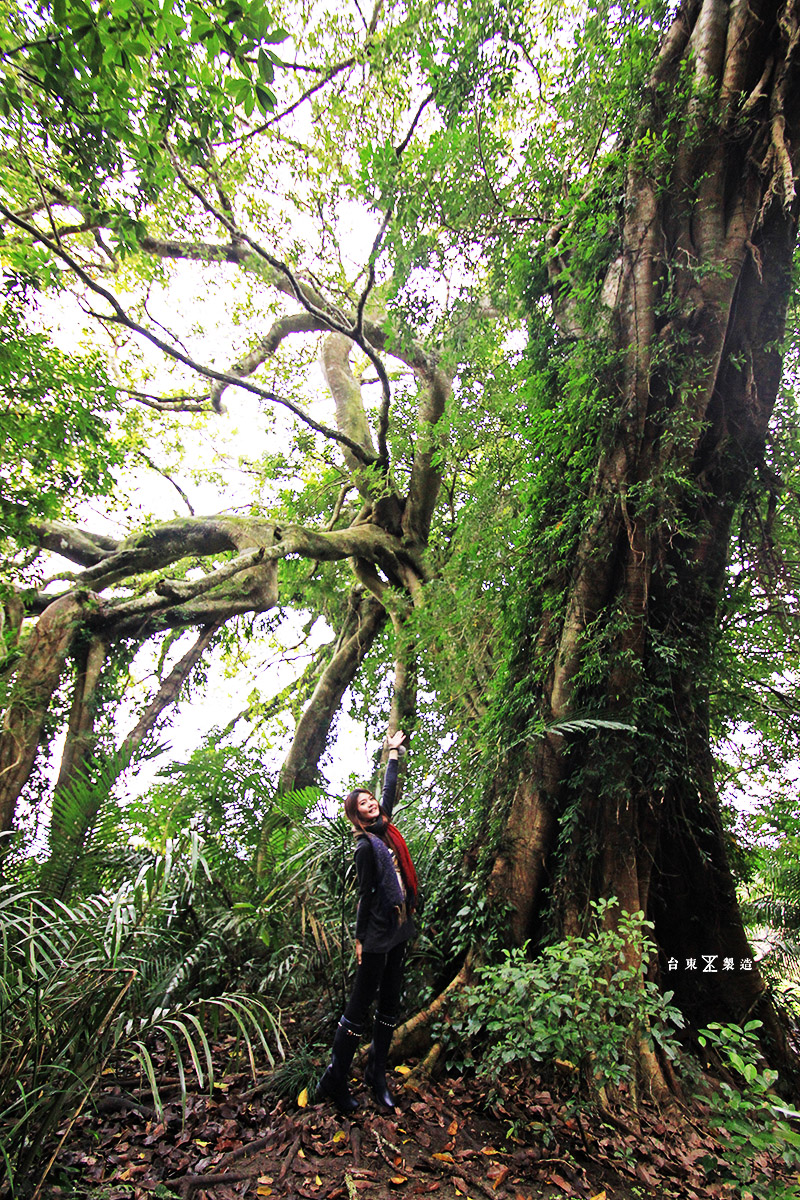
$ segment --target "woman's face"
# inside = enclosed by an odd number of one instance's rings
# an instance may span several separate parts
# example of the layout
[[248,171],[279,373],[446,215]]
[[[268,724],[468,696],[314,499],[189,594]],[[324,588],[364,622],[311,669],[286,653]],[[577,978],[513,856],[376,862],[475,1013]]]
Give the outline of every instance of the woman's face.
[[370,822],[378,817],[380,812],[380,807],[376,798],[368,791],[359,792],[357,799],[357,811],[360,818],[366,822]]

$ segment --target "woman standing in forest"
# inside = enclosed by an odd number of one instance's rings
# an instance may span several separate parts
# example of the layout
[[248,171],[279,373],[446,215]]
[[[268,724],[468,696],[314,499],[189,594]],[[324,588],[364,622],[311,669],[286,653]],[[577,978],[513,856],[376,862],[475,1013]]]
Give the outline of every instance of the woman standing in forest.
[[365,1077],[380,1105],[395,1106],[385,1078],[388,1052],[399,1008],[406,948],[415,931],[412,916],[418,898],[416,873],[404,839],[391,821],[397,786],[399,752],[406,738],[402,730],[388,737],[388,759],[380,805],[370,790],[356,789],[345,798],[345,813],[356,833],[355,860],[358,883],[355,949],[357,968],[351,996],[338,1025],[334,1039],[331,1060],[316,1089],[317,1101],[329,1096],[341,1112],[350,1112],[359,1106],[348,1087],[349,1070],[373,1000],[378,999]]

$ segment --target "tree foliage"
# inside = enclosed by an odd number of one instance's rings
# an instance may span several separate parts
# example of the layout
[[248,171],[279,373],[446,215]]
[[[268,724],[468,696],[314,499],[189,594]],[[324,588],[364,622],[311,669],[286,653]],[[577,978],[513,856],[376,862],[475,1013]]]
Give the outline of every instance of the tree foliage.
[[[116,468],[125,457],[125,438],[117,419],[116,397],[100,354],[81,357],[61,352],[43,332],[36,332],[27,316],[23,297],[11,292],[0,311],[0,334],[4,347],[0,381],[3,411],[2,428],[5,445],[4,487],[0,503],[3,543],[7,554],[32,542],[27,530],[32,522],[75,516],[78,503],[112,492]],[[6,278],[10,286],[19,281]]]

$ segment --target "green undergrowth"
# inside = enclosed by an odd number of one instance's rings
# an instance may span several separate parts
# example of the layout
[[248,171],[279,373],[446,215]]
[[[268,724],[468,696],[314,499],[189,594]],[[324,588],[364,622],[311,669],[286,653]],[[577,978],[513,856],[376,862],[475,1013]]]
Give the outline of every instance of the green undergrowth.
[[[0,1194],[26,1196],[31,1181],[46,1178],[55,1151],[107,1079],[119,1072],[136,1075],[151,1094],[156,1113],[163,1111],[159,1082],[165,1056],[177,1071],[182,1106],[193,1090],[214,1089],[215,1069],[212,1047],[223,1031],[232,1034],[236,1055],[254,1071],[265,1060],[273,1065],[285,1054],[279,1016],[273,1006],[256,997],[231,992],[192,999],[179,999],[179,981],[186,965],[185,949],[173,923],[192,878],[186,860],[168,846],[164,854],[152,857],[135,878],[116,889],[68,905],[7,883],[0,888],[0,1151],[7,1183]],[[194,871],[203,870],[202,857],[194,854]]]
[[689,1032],[670,992],[663,993],[647,975],[656,950],[646,933],[652,927],[641,913],[618,913],[615,899],[593,903],[593,926],[584,936],[567,938],[545,948],[536,959],[531,959],[528,946],[504,951],[499,961],[479,966],[472,982],[438,1030],[451,1071],[472,1071],[487,1086],[490,1103],[506,1094],[509,1077],[518,1078],[521,1087],[535,1075],[546,1083],[582,1129],[615,1109],[621,1114],[635,1112],[641,1101],[636,1066],[643,1047],[667,1061],[684,1088],[685,1102],[712,1131],[720,1152],[708,1152],[702,1163],[709,1181],[750,1200],[779,1200],[800,1195],[798,1188],[785,1182],[785,1174],[800,1168],[800,1134],[792,1128],[775,1088],[779,1076],[765,1065],[758,1040],[761,1023],[753,1020],[744,1026],[712,1024],[697,1035],[699,1046],[711,1059],[717,1075],[705,1073],[684,1046]]

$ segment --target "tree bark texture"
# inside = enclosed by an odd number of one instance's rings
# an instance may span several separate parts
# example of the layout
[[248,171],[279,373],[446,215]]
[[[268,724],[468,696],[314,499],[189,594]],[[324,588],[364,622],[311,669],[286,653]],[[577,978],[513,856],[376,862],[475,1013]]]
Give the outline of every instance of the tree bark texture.
[[[662,977],[667,978],[669,958],[678,958],[681,970],[668,978],[685,1010],[701,1019],[742,1020],[755,1011],[769,1022],[759,972],[739,969],[748,951],[725,852],[710,766],[707,675],[734,511],[761,457],[781,375],[781,351],[799,214],[794,182],[800,163],[799,13],[795,3],[688,0],[666,36],[646,94],[629,161],[619,252],[607,269],[602,294],[608,313],[603,325],[613,371],[604,399],[613,408],[614,436],[599,450],[588,518],[578,544],[561,621],[543,627],[520,668],[541,678],[540,711],[546,723],[570,718],[583,704],[638,725],[638,738],[609,736],[566,753],[565,740],[551,734],[532,748],[503,782],[510,801],[491,883],[494,894],[514,903],[513,934],[519,942],[536,932],[548,884],[560,926],[566,934],[580,930],[591,898],[617,896],[624,910],[642,909],[655,919]],[[568,237],[556,245],[560,282],[554,296],[557,317],[571,337],[581,332],[562,269],[569,268]],[[601,625],[607,631],[605,681],[588,686],[582,673],[589,644]],[[703,954],[716,954],[717,973],[691,974],[684,966],[688,956],[704,966]],[[660,689],[665,711],[647,708],[654,686]],[[660,736],[664,761],[654,761],[652,748]],[[735,960],[735,970],[721,972],[724,957]]]
[[[11,829],[16,803],[32,769],[45,715],[80,625],[91,635],[111,642],[121,638],[144,640],[165,629],[190,627],[215,628],[236,614],[267,612],[278,603],[278,565],[281,559],[297,556],[319,561],[354,561],[366,576],[375,595],[361,598],[361,624],[320,683],[321,690],[299,731],[290,774],[302,760],[304,778],[315,772],[335,708],[354,674],[387,614],[379,598],[387,594],[386,578],[410,594],[421,587],[426,575],[419,547],[372,521],[325,531],[260,519],[221,517],[195,517],[167,522],[118,544],[63,523],[41,527],[42,542],[86,568],[77,577],[77,587],[54,600],[34,597],[28,608],[31,615],[40,610],[37,623],[16,666],[17,681],[0,742],[0,819]],[[182,576],[182,563],[234,554],[200,576]],[[141,574],[149,576],[149,586],[132,596],[102,593]],[[89,585],[93,590],[93,604],[83,603]],[[340,687],[336,681],[340,672],[347,681]],[[397,525],[403,505],[397,500]],[[175,699],[168,687],[165,703]]]
[[76,656],[76,671],[67,734],[54,793],[50,829],[50,856],[42,869],[39,886],[47,894],[63,898],[75,856],[83,845],[87,833],[96,819],[100,799],[80,784],[89,780],[87,771],[95,743],[95,722],[98,706],[98,686],[109,648],[104,639],[95,637],[82,646]]
[[45,718],[52,696],[60,680],[66,661],[84,617],[87,598],[85,593],[68,595],[52,602],[45,610],[28,639],[16,677],[0,734],[0,832],[12,829],[16,802],[34,763]]

